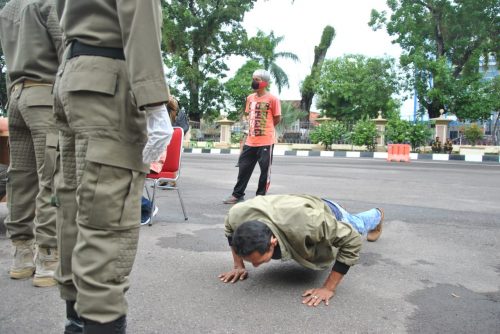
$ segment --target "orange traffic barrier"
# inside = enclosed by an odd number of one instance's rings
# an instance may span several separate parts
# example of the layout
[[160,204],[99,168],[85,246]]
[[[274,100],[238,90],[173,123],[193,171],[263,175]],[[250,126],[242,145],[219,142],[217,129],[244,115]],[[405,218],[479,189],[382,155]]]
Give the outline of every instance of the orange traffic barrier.
[[388,154],[387,161],[405,162],[409,162],[410,160],[410,145],[406,144],[388,144]]
[[394,150],[394,144],[388,144],[387,147],[388,154],[387,159],[387,161],[391,161],[393,160]]
[[394,161],[399,162],[401,161],[402,155],[402,149],[401,144],[396,144],[394,157]]
[[409,162],[410,160],[410,145],[406,144],[402,144],[402,151],[400,157],[400,161]]

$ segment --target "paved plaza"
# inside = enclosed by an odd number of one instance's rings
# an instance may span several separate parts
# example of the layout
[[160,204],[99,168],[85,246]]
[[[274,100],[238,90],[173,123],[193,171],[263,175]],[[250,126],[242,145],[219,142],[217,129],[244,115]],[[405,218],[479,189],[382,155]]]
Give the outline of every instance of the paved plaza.
[[[223,219],[230,206],[222,204],[222,199],[230,194],[237,177],[236,155],[191,154],[184,154],[180,185],[190,220],[184,222],[179,201],[174,191],[161,191],[158,202],[160,210],[152,227],[142,226],[138,252],[131,278],[132,285],[127,295],[129,303],[128,333],[475,333],[500,333],[500,166],[496,163],[413,161],[409,163],[390,163],[380,159],[278,156],[274,158],[270,194],[293,193],[308,193],[336,200],[353,213],[379,206],[385,210],[385,223],[382,237],[375,243],[364,243],[359,264],[353,267],[345,277],[328,307],[309,308],[300,303],[303,290],[320,286],[330,271],[317,272],[303,268],[292,262],[273,261],[256,269],[248,265],[249,279],[233,285],[220,283],[216,275],[232,268],[232,259],[223,231]],[[30,280],[16,281],[9,279],[7,271],[10,263],[10,242],[3,235],[0,239],[0,334],[62,333],[66,309],[55,288],[33,288]],[[247,189],[247,198],[254,197],[258,175],[256,170]]]

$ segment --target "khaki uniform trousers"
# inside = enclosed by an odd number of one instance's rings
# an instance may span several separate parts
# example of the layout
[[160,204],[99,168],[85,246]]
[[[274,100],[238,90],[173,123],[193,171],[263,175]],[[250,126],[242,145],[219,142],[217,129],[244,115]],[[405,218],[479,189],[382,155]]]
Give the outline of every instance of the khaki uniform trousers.
[[52,84],[37,84],[26,81],[12,86],[8,107],[9,119],[10,164],[8,169],[7,194],[7,204],[9,213],[5,221],[8,234],[11,240],[29,240],[34,238],[36,243],[42,248],[53,248],[57,247],[56,236],[56,209],[51,206],[52,188],[52,179],[54,171],[57,141],[58,137],[52,110],[53,103]]
[[60,169],[55,177],[58,208],[58,228],[60,265],[56,273],[62,299],[76,301],[75,308],[80,316],[97,322],[110,322],[128,313],[125,294],[129,287],[129,277],[136,254],[140,223],[140,200],[148,167],[142,163],[142,150],[147,139],[145,113],[137,108],[132,94],[124,61],[94,56],[80,56],[63,61],[56,79],[54,112],[59,130]]

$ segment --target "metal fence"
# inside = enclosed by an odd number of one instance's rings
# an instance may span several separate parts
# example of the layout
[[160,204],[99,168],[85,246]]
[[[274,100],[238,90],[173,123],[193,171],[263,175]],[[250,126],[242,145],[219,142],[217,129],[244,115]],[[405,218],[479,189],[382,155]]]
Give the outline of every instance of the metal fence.
[[191,141],[219,142],[220,138],[220,128],[218,124],[209,122],[200,122],[190,121]]
[[[216,123],[190,121],[191,141],[196,142],[218,142],[220,139],[220,126]],[[311,143],[309,135],[315,126],[309,122],[301,122],[295,126],[285,130],[281,133],[277,134],[279,143],[300,143],[309,144]],[[245,131],[245,127],[241,122],[237,122],[232,125],[231,130],[231,134],[239,134]]]
[[[312,144],[310,137],[310,133],[316,128],[317,123],[306,121],[298,121],[286,129],[281,131],[277,131],[278,143],[295,144]],[[220,139],[220,126],[216,123],[190,121],[191,137],[191,142],[218,142]],[[240,122],[237,122],[232,125],[231,130],[231,134],[239,134],[245,131],[246,127]],[[340,140],[334,144],[347,144],[347,140]]]
[[[309,121],[298,121],[286,129],[281,131],[277,131],[278,143],[297,144],[311,144],[310,134],[316,128],[317,124]],[[220,126],[214,122],[200,122],[190,121],[191,137],[191,142],[219,142],[220,138]],[[469,144],[462,132],[456,131],[456,127],[450,127],[449,129],[448,138],[452,139],[453,144],[464,145],[468,145]],[[485,135],[482,139],[477,142],[477,145],[495,145],[493,135]],[[241,122],[237,122],[232,125],[231,130],[231,134],[239,134],[246,130]],[[346,137],[333,144],[350,144]],[[429,141],[430,145],[434,136]],[[430,123],[427,125],[432,128]],[[353,128],[350,124],[349,128]]]

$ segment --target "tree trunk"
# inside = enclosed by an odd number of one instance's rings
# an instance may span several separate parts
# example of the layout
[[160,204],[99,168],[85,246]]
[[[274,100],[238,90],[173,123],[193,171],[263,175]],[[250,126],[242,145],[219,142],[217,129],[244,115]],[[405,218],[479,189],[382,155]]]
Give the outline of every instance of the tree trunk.
[[300,109],[308,113],[309,113],[315,93],[314,89],[311,87],[311,83],[316,82],[318,78],[327,52],[335,36],[335,32],[334,28],[330,26],[326,26],[323,31],[320,43],[320,45],[315,47],[314,53],[315,53],[314,61],[311,69],[311,73],[304,81],[304,85],[301,92],[301,96]]
[[300,109],[304,111],[309,113],[312,102],[313,99],[315,94],[311,92],[312,93],[303,93],[302,96],[300,104]]
[[189,117],[191,121],[194,121],[199,122],[202,117],[199,106],[199,87],[195,82],[191,81],[190,83],[189,90],[190,97],[189,110]]
[[434,7],[431,11],[435,22],[434,30],[436,43],[436,50],[438,57],[444,56],[445,52],[444,39],[442,31],[442,11],[435,8]]
[[428,113],[430,119],[433,118],[437,118],[441,116],[440,111],[441,109],[445,109],[443,104],[438,101],[439,100],[434,100],[430,103],[429,103],[425,101],[420,101],[421,104],[425,106]]
[[[200,102],[199,100],[200,90],[200,84],[198,80],[198,75],[193,75],[189,81],[189,86],[188,88],[190,97],[189,106],[189,117],[191,121],[199,122],[203,116],[199,106]],[[196,54],[194,54],[191,66],[195,74],[200,72],[199,68],[199,64],[198,60],[201,58]]]

